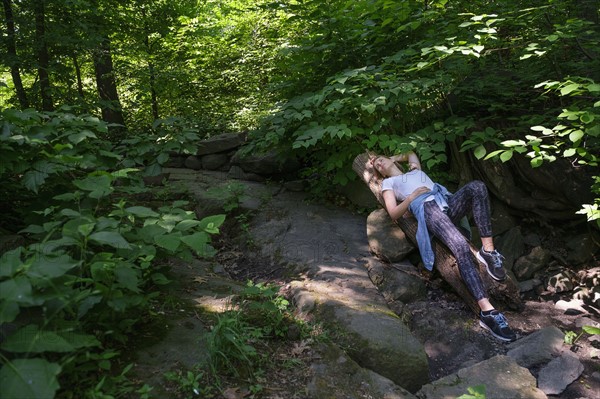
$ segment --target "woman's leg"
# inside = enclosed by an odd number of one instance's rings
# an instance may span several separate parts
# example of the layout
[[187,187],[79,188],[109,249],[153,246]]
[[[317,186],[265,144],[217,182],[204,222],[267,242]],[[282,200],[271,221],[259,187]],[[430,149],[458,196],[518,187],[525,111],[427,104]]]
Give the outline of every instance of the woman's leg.
[[[434,201],[429,201],[424,204],[425,210],[425,217],[428,230],[445,244],[455,256],[457,260],[462,279],[473,296],[478,302],[486,300],[488,304],[486,291],[472,256],[469,244],[465,238],[460,232],[450,218],[439,207]],[[481,304],[486,305],[486,302],[482,302]]]
[[448,201],[448,209],[447,213],[449,217],[453,222],[458,223],[460,219],[472,211],[473,217],[483,243],[484,249],[490,251],[494,250],[492,238],[491,213],[487,188],[483,182],[476,180],[468,183],[451,196]]

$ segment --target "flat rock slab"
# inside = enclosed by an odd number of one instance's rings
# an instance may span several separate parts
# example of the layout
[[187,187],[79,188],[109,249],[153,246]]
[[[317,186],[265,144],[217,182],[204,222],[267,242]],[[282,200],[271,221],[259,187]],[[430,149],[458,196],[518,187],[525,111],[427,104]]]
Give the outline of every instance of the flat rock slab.
[[429,379],[427,358],[423,347],[406,326],[388,307],[386,302],[371,281],[362,259],[370,256],[366,231],[366,218],[324,206],[306,203],[301,193],[282,192],[277,195],[277,200],[267,203],[251,222],[250,233],[265,258],[277,256],[277,262],[299,265],[305,278],[300,278],[291,284],[295,304],[307,313],[312,312],[326,322],[330,323],[348,339],[348,354],[359,364],[389,379],[406,389],[414,392]]
[[540,372],[538,378],[538,387],[544,392],[549,395],[557,395],[563,392],[567,386],[577,379],[582,374],[584,367],[578,358],[568,353],[566,353],[561,356],[554,359],[547,364]]
[[564,335],[562,331],[556,327],[552,326],[537,331],[526,337],[512,343],[508,346],[509,350],[507,355],[514,359],[520,365],[527,368],[546,363],[559,354],[565,349],[564,344]]
[[244,143],[246,139],[246,134],[230,133],[224,133],[209,138],[200,142],[198,146],[196,155],[202,156],[200,155],[212,154],[221,152],[233,149],[238,147]]
[[453,399],[468,393],[468,388],[480,385],[485,385],[485,398],[512,398],[547,399],[546,394],[536,387],[536,379],[528,370],[520,366],[510,357],[499,355],[474,365],[460,370],[456,373],[447,376],[423,387],[415,394],[420,399]]
[[357,399],[371,398],[392,399],[417,399],[414,395],[395,384],[390,380],[374,372],[367,370],[360,366],[338,347],[329,343],[318,348],[319,360],[311,366],[312,378],[307,387],[308,398],[317,399],[329,399],[334,398]]

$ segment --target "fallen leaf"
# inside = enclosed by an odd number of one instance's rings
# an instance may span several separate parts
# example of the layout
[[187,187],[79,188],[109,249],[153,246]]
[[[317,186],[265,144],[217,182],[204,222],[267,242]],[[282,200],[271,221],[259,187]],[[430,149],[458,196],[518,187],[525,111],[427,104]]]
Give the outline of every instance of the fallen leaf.
[[199,276],[198,276],[194,278],[193,281],[198,283],[202,284],[207,282],[207,279],[203,277]]

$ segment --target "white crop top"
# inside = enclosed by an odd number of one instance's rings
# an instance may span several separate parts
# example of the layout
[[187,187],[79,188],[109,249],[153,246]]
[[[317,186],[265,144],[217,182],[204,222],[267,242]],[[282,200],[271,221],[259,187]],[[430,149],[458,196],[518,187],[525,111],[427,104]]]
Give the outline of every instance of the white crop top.
[[389,190],[393,190],[395,196],[398,201],[403,201],[409,195],[418,188],[424,186],[430,189],[432,189],[434,185],[433,181],[429,178],[425,172],[416,169],[407,173],[384,179],[382,183],[382,192]]

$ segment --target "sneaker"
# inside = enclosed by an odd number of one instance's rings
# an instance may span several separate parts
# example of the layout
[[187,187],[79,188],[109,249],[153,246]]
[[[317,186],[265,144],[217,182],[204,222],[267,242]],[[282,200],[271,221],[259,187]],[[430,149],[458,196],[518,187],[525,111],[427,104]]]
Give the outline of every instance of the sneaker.
[[508,342],[514,341],[516,339],[516,335],[509,327],[506,319],[502,313],[496,310],[492,310],[489,315],[485,315],[482,313],[480,313],[480,325],[484,328],[490,331],[492,335],[501,340]]
[[506,279],[506,272],[503,267],[504,256],[495,250],[491,252],[486,252],[483,248],[478,251],[476,255],[478,260],[485,264],[488,274],[494,279],[498,281],[502,281]]

